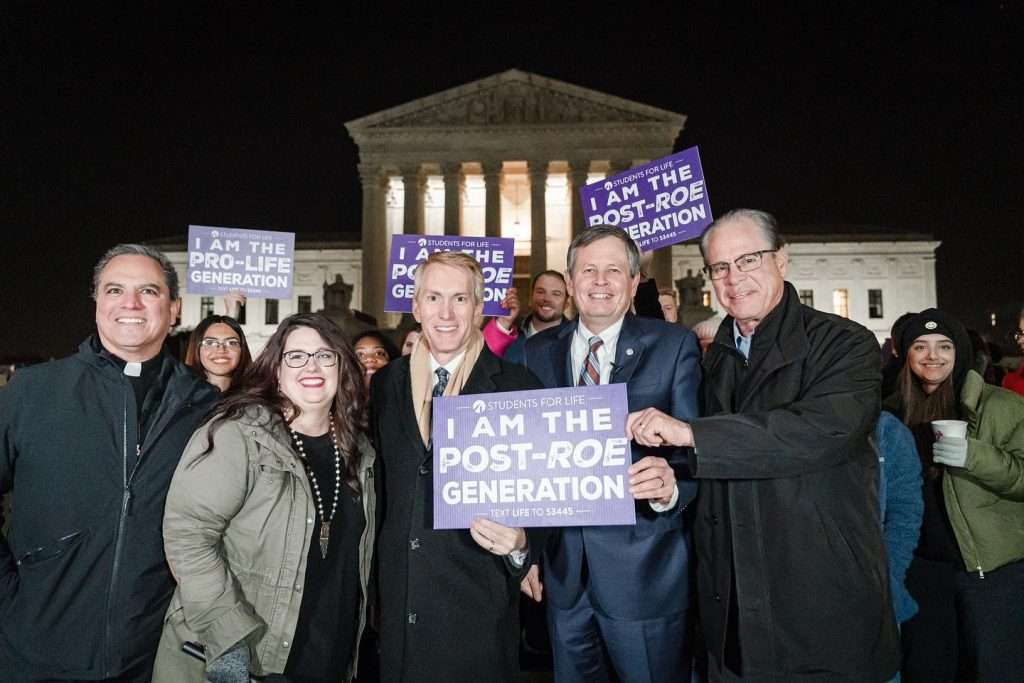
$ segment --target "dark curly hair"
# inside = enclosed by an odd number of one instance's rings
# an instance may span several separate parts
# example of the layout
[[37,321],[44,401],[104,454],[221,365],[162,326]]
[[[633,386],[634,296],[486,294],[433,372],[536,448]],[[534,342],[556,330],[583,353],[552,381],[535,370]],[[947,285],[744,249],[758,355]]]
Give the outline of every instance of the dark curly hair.
[[347,482],[354,490],[359,491],[357,442],[360,434],[365,434],[368,428],[365,393],[362,382],[363,370],[343,332],[333,321],[319,313],[302,313],[289,316],[282,321],[244,377],[240,389],[226,398],[216,409],[210,421],[209,437],[206,452],[212,451],[214,431],[225,421],[239,417],[252,407],[261,406],[272,414],[271,420],[280,419],[287,424],[301,413],[301,409],[280,392],[278,375],[287,338],[296,329],[304,327],[312,329],[321,336],[329,348],[338,354],[337,372],[338,382],[331,413],[339,448],[345,459],[344,474]]

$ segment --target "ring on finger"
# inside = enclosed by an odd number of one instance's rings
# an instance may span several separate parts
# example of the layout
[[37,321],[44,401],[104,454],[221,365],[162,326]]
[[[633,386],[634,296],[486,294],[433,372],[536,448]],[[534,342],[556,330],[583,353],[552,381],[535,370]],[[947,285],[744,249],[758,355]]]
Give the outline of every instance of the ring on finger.
[[658,478],[659,480],[659,487],[657,488],[663,488],[665,485],[665,483],[663,478],[659,476]]

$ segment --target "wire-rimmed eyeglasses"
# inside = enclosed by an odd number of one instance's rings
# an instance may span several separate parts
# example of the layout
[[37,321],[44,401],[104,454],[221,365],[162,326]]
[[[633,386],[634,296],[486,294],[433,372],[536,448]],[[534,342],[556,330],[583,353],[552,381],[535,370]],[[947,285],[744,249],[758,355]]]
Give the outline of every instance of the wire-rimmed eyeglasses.
[[236,351],[240,349],[241,345],[240,340],[236,338],[220,339],[209,337],[202,339],[198,344],[203,348],[209,350],[216,348],[223,350]]
[[711,280],[719,280],[725,278],[728,274],[732,265],[735,265],[739,272],[749,272],[758,269],[762,264],[762,258],[764,254],[777,252],[777,249],[767,249],[744,254],[735,259],[732,264],[725,262],[719,262],[705,266],[702,271],[706,273]]
[[331,350],[322,349],[312,353],[299,350],[286,351],[282,355],[285,365],[294,369],[298,369],[306,366],[312,357],[321,368],[332,367],[338,362],[338,354]]

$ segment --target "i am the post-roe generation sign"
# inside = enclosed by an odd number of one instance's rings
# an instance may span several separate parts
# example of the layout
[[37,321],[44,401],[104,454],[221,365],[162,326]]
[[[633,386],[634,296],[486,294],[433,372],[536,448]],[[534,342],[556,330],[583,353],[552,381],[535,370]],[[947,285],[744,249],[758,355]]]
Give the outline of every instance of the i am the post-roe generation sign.
[[394,235],[392,239],[384,311],[410,314],[415,290],[414,273],[419,264],[427,259],[431,253],[459,251],[469,254],[481,265],[484,278],[484,316],[508,315],[508,311],[500,305],[512,285],[514,269],[514,240],[509,238],[465,236],[421,235]]
[[635,523],[634,499],[629,492],[630,445],[624,433],[628,408],[625,384],[603,385],[435,398],[432,406],[434,529],[467,529],[474,518],[485,517],[510,526],[558,526],[627,525]]
[[680,152],[592,183],[580,189],[580,193],[585,220],[588,227],[602,224],[616,226],[626,230],[642,251],[648,251],[698,237],[713,220],[697,146]]
[[186,291],[191,294],[216,295],[238,290],[249,297],[275,299],[291,298],[294,280],[294,233],[262,230],[190,225],[188,237],[188,262]]

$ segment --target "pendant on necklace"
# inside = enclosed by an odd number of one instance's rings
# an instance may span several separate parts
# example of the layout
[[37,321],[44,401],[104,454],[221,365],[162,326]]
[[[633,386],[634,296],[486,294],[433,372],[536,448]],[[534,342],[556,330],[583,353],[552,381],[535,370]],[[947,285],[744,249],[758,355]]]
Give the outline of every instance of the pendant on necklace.
[[321,522],[319,541],[322,558],[326,560],[330,531],[330,522],[325,520]]

